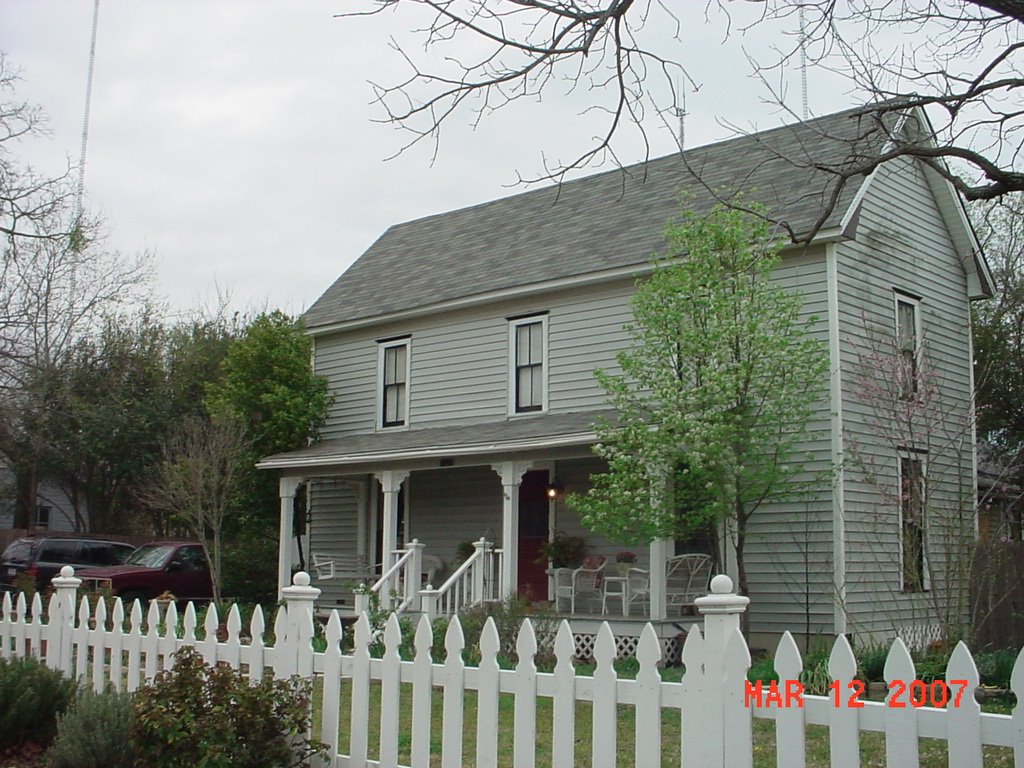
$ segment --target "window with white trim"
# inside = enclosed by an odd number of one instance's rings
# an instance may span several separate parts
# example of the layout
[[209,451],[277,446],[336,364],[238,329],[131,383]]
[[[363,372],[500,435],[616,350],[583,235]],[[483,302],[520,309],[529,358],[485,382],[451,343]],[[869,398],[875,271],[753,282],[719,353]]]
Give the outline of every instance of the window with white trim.
[[903,592],[923,592],[929,588],[926,549],[926,481],[924,455],[912,453],[902,453],[899,457],[899,487],[900,491],[899,506],[900,528],[901,586]]
[[408,417],[409,391],[410,338],[381,341],[378,346],[378,405],[379,419],[378,423],[381,428],[394,428],[406,426]]
[[539,412],[547,410],[547,315],[535,315],[529,317],[510,319],[509,327],[510,371],[509,405],[511,414]]
[[899,357],[899,394],[904,399],[912,399],[919,391],[920,322],[919,300],[896,291],[895,296],[896,330],[896,344]]

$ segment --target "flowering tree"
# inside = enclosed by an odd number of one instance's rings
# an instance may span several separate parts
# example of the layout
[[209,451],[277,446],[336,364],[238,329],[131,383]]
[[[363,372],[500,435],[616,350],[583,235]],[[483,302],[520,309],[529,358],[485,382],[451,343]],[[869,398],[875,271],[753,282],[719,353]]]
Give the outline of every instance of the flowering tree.
[[780,262],[778,248],[763,218],[719,207],[704,217],[689,216],[666,232],[669,255],[655,260],[653,274],[639,283],[633,300],[632,345],[617,357],[622,373],[596,372],[618,417],[599,424],[597,454],[608,462],[608,471],[594,476],[592,489],[571,499],[586,526],[616,541],[643,543],[658,538],[683,537],[721,522],[735,542],[739,588],[748,591],[743,556],[750,517],[765,503],[795,496],[808,487],[800,452],[815,402],[825,389],[827,360],[824,344],[807,333],[815,318],[801,317],[801,299],[770,280]]

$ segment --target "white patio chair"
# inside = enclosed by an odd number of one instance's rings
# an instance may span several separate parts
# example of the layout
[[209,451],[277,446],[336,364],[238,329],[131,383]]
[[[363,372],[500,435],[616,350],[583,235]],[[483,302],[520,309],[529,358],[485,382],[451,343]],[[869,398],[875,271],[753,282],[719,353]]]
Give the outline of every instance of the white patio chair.
[[606,562],[606,557],[601,555],[587,557],[581,567],[574,569],[559,568],[554,570],[555,586],[555,611],[561,610],[560,606],[562,598],[569,598],[570,613],[576,613],[577,599],[595,599],[595,604],[602,599],[602,591],[603,573]]
[[706,594],[712,573],[712,556],[705,554],[685,554],[668,558],[666,565],[666,608],[670,610],[675,608],[681,616],[684,608],[693,608],[695,599]]

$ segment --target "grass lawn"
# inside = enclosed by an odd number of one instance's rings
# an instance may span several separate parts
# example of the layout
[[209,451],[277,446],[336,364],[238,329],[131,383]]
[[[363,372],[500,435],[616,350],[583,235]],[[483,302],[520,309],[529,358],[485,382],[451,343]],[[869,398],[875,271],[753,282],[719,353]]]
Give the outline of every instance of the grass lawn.
[[[634,734],[635,712],[632,706],[620,704],[617,730],[618,766],[648,768],[652,765],[647,759],[641,764],[634,761]],[[680,766],[682,722],[679,712],[665,710],[662,715],[662,735],[661,766]],[[756,768],[774,768],[776,764],[774,723],[769,720],[754,718],[754,764]],[[511,695],[502,695],[499,701],[498,760],[502,767],[513,765],[513,699]],[[537,728],[536,765],[551,766],[552,722],[552,700],[541,696],[537,703]],[[589,702],[576,702],[576,740],[574,765],[582,768],[591,766],[591,706]],[[465,705],[462,765],[471,768],[476,765],[476,693],[471,691],[465,694]],[[823,726],[809,726],[807,730],[807,765],[816,768],[829,768],[828,729]],[[885,745],[883,733],[863,733],[861,739],[861,765],[865,768],[885,765]],[[411,739],[410,686],[403,686],[400,729],[400,760],[407,765],[410,759]],[[920,763],[931,767],[948,768],[945,740],[921,739],[920,744]],[[440,689],[435,689],[432,707],[431,766],[440,766],[442,697]],[[376,757],[379,740],[379,687],[373,686],[369,741],[370,757]],[[985,747],[985,765],[999,768],[1013,765],[1013,754],[1010,748]],[[348,754],[349,740],[345,729],[349,720],[349,692],[346,684],[342,694],[340,753]],[[319,728],[322,705],[319,685],[314,706],[314,728]],[[983,706],[986,711],[1008,713],[1011,704],[997,702]],[[679,674],[670,668],[665,675]]]

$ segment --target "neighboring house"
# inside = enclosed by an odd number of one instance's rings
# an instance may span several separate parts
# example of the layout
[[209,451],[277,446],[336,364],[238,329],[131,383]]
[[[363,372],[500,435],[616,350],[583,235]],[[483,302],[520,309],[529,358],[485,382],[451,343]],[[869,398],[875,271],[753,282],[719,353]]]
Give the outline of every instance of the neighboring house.
[[[58,532],[75,532],[88,530],[88,512],[82,514],[76,526],[76,516],[73,503],[66,492],[55,482],[44,479],[39,482],[35,516],[31,523],[30,530]],[[10,529],[14,528],[16,487],[14,474],[4,457],[0,454],[0,530]]]
[[[815,425],[820,439],[807,446],[811,469],[839,468],[811,503],[769,505],[753,517],[745,559],[752,593],[751,629],[769,633],[805,627],[811,633],[883,633],[921,613],[941,563],[931,544],[942,524],[929,518],[920,493],[886,495],[878,486],[928,488],[927,499],[951,501],[964,483],[976,487],[970,409],[972,382],[969,302],[991,294],[991,280],[959,198],[941,175],[910,158],[897,159],[849,182],[821,220],[835,177],[811,169],[811,162],[841,163],[852,151],[844,140],[864,117],[851,111],[696,149],[633,166],[394,226],[324,293],[303,318],[315,343],[314,370],[328,379],[335,400],[321,439],[305,449],[266,458],[259,466],[281,473],[282,516],[281,579],[292,570],[292,499],[299,484],[309,480],[309,548],[377,562],[415,537],[451,571],[459,543],[486,537],[503,549],[502,592],[549,596],[548,576],[537,562],[538,547],[558,530],[586,538],[589,552],[613,556],[622,546],[585,531],[562,493],[583,490],[602,463],[592,455],[594,418],[607,406],[593,370],[616,369],[616,353],[629,342],[630,300],[636,279],[649,271],[651,255],[665,250],[664,229],[680,212],[680,201],[698,212],[712,207],[710,191],[738,192],[771,208],[796,234],[817,231],[810,245],[786,248],[776,278],[801,295],[814,332],[830,350],[831,376],[821,382]],[[877,434],[877,418],[858,385],[862,356],[880,337],[916,362],[927,360],[942,383],[947,425],[966,424],[967,461],[954,462],[910,441],[893,447]],[[687,543],[657,542],[637,550],[641,566],[654,568]],[[318,582],[328,600],[338,598],[343,581]],[[665,618],[665,601],[651,594],[650,617]],[[902,130],[916,130],[924,116],[915,111]],[[882,141],[856,150],[879,153]]]

